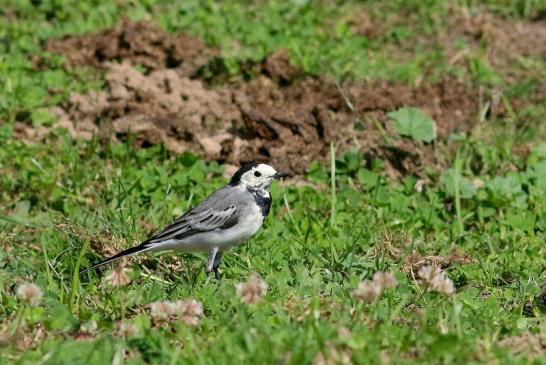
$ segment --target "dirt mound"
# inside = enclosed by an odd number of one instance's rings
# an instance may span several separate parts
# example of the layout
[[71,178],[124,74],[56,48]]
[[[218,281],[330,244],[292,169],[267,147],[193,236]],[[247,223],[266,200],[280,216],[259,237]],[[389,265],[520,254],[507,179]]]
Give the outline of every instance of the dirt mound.
[[[386,129],[389,135],[395,134],[387,117],[388,112],[404,106],[418,106],[437,122],[440,139],[454,132],[468,131],[478,110],[477,96],[463,84],[449,77],[436,84],[424,84],[418,87],[388,83],[351,84],[339,86],[329,79],[309,77],[288,86],[280,87],[264,76],[256,80],[240,85],[251,109],[242,109],[245,139],[252,141],[247,145],[253,149],[242,153],[244,157],[256,156],[260,159],[277,161],[294,160],[302,164],[296,169],[302,172],[311,160],[326,159],[329,142],[334,141],[344,150],[354,147],[361,147],[370,161],[376,156],[386,160],[387,172],[394,178],[410,173],[417,173],[426,165],[441,165],[445,162],[435,158],[432,146],[426,146],[402,139],[392,140],[382,137],[382,129]],[[359,122],[364,123],[364,130],[359,130],[354,126]]]
[[[209,158],[237,165],[246,160],[270,161],[281,169],[299,173],[304,172],[312,160],[327,160],[329,144],[333,141],[344,151],[352,147],[362,147],[370,161],[374,157],[385,158],[387,171],[394,178],[406,173],[419,174],[424,165],[444,165],[435,155],[433,146],[418,144],[405,139],[385,138],[385,129],[390,136],[394,133],[385,113],[404,106],[417,106],[437,121],[440,139],[453,132],[469,130],[478,111],[478,96],[464,84],[452,78],[446,78],[435,84],[422,84],[416,87],[389,83],[354,83],[339,85],[324,77],[305,77],[289,63],[287,54],[284,50],[272,54],[255,68],[260,75],[251,80],[212,87],[198,77],[197,70],[207,64],[214,53],[195,40],[189,42],[194,48],[182,45],[190,38],[166,34],[148,23],[125,23],[97,34],[52,41],[45,47],[65,55],[69,66],[88,64],[100,67],[105,70],[106,86],[104,90],[84,95],[72,95],[68,101],[52,111],[73,135],[88,138],[95,134],[121,140],[129,133],[134,134],[136,142],[145,145],[163,142],[168,149],[178,153],[189,150]],[[136,70],[136,64],[146,68],[144,74]]]
[[149,21],[133,22],[126,19],[115,27],[98,33],[58,39],[51,39],[46,42],[45,49],[50,52],[64,55],[68,67],[87,65],[102,67],[108,62],[115,61],[124,61],[144,67],[146,71],[167,68],[176,68],[182,75],[192,76],[204,65],[208,63],[210,57],[218,53],[214,50],[206,48],[203,41],[185,34],[174,35],[166,32]]
[[147,75],[142,74],[129,64],[108,64],[106,76],[106,87],[103,91],[95,92],[85,95],[74,95],[61,107],[54,108],[53,112],[59,119],[62,126],[68,128],[74,136],[89,138],[94,134],[100,134],[104,137],[123,138],[129,133],[134,134],[138,143],[145,144],[164,143],[168,149],[178,153],[188,150],[204,154],[209,158],[220,159],[221,147],[219,143],[225,138],[226,128],[242,117],[239,111],[232,103],[230,93],[207,90],[202,83],[182,76],[174,69],[162,69],[151,72]]

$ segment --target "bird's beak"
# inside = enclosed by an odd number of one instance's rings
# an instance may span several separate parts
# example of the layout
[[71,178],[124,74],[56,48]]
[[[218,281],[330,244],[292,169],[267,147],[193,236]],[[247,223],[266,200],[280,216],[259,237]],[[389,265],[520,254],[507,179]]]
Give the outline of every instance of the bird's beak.
[[291,175],[287,173],[286,173],[279,172],[275,173],[273,177],[275,178],[273,179],[278,179],[287,177],[291,176]]

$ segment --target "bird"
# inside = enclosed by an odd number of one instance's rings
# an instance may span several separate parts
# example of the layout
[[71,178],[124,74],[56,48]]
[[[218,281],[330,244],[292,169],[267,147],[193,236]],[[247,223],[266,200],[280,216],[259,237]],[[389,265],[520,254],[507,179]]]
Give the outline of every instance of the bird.
[[233,247],[247,241],[255,235],[262,226],[269,213],[272,201],[271,195],[268,189],[274,180],[288,177],[290,174],[278,172],[271,166],[264,163],[251,162],[242,165],[235,173],[228,184],[217,190],[196,206],[192,208],[161,230],[135,247],[131,247],[81,271],[80,275],[122,258],[149,251],[163,251],[170,250],[191,252],[192,251],[207,251],[208,255],[205,266],[205,270],[208,277],[213,271],[216,279],[220,279],[219,267],[224,253]]

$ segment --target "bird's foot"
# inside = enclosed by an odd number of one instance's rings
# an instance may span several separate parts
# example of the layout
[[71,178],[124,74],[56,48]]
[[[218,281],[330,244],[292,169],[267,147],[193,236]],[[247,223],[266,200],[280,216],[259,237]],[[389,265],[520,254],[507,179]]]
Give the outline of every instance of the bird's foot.
[[221,275],[219,269],[217,267],[213,269],[216,280],[220,281],[221,279]]
[[216,268],[210,271],[206,270],[207,277],[210,277],[213,272],[216,280],[221,280],[221,276],[220,272],[218,268]]

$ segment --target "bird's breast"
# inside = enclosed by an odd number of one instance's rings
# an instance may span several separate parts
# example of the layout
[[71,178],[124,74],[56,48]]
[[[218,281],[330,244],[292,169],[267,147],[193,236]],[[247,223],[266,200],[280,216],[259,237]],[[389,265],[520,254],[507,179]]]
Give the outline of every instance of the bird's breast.
[[257,204],[250,204],[249,208],[246,214],[242,216],[240,222],[232,228],[237,228],[245,238],[245,240],[253,236],[261,227],[264,221],[264,217],[262,213],[262,208]]

